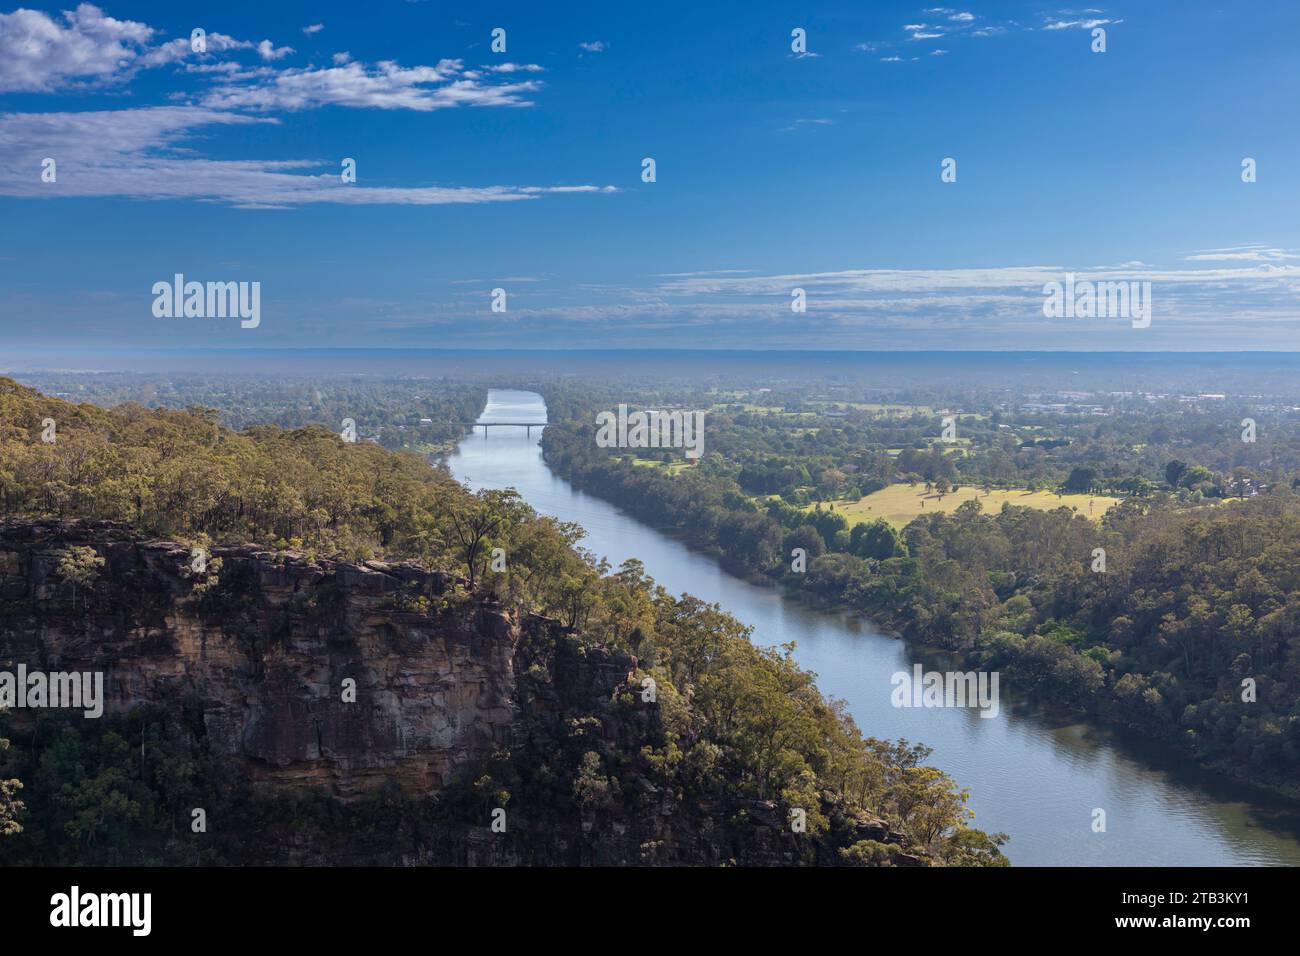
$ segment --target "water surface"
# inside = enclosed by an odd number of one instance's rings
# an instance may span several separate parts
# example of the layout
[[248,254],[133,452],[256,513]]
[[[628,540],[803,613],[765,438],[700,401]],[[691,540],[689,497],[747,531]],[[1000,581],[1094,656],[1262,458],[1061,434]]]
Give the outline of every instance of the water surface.
[[[577,490],[546,468],[539,449],[540,428],[527,438],[524,428],[494,427],[465,438],[448,460],[452,473],[475,489],[515,487],[538,512],[578,523],[589,533],[584,545],[616,566],[629,557],[639,558],[651,576],[673,593],[687,592],[719,605],[753,628],[753,641],[767,646],[796,640],[798,663],[816,674],[822,692],[845,700],[865,735],[922,742],[935,749],[930,761],[970,789],[977,827],[1012,835],[1004,851],[1019,865],[1209,865],[1300,864],[1300,822],[1289,808],[1272,807],[1154,748],[1072,724],[1063,726],[1006,699],[1015,690],[1002,684],[1002,714],[994,719],[980,718],[974,710],[893,708],[890,675],[927,660],[859,618],[810,608],[770,587],[750,583],[723,572],[715,561],[627,515],[609,503]],[[527,391],[491,390],[481,421],[546,421],[542,396]],[[1092,832],[1093,808],[1105,809],[1107,832]]]

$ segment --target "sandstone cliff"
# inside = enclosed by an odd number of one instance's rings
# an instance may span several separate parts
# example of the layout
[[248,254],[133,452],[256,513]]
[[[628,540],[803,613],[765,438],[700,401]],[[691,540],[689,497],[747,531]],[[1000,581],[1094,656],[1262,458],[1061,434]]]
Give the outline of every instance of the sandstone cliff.
[[[635,660],[621,651],[585,643],[551,620],[517,614],[463,591],[463,583],[444,573],[401,564],[335,562],[252,548],[213,548],[206,569],[196,572],[190,550],[175,542],[142,539],[116,524],[0,521],[0,669],[103,672],[105,723],[143,708],[156,715],[179,749],[220,766],[202,799],[235,807],[202,848],[178,825],[148,860],[174,860],[194,843],[194,862],[341,864],[750,864],[837,863],[837,849],[864,840],[881,842],[896,865],[920,864],[882,820],[840,810],[833,794],[824,797],[834,830],[815,840],[792,835],[773,802],[713,803],[665,782],[642,751],[664,745],[658,707],[632,693]],[[104,561],[91,585],[79,587],[58,570],[60,557],[82,546]],[[516,794],[505,833],[490,830],[503,765]],[[585,762],[600,799],[574,800],[576,768]],[[314,799],[312,815],[298,802],[290,815],[265,809],[270,800]],[[39,718],[32,710],[7,714],[16,739]],[[235,793],[241,787],[260,793],[259,804]],[[169,810],[188,824],[187,804]]]
[[[411,566],[314,562],[294,553],[216,547],[209,558],[222,561],[218,585],[199,592],[189,550],[173,542],[139,540],[113,525],[0,524],[0,599],[8,610],[0,627],[0,659],[50,671],[103,671],[108,716],[148,703],[179,712],[183,704],[197,704],[208,744],[215,753],[238,756],[254,779],[322,787],[345,800],[391,779],[416,792],[439,791],[453,771],[504,743],[513,718],[513,660],[521,624],[496,607],[463,603],[434,614],[403,610],[419,597],[437,603],[452,590],[448,576]],[[90,594],[57,575],[58,553],[78,545],[92,545],[105,564]],[[344,701],[346,680],[355,681],[355,702]]]

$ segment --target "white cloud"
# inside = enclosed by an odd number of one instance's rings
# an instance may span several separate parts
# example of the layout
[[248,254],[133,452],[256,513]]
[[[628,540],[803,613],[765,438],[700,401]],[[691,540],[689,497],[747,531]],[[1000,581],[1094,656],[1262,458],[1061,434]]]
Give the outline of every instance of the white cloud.
[[1200,251],[1184,257],[1185,261],[1232,261],[1275,262],[1300,259],[1294,251],[1259,244],[1253,245]]
[[1268,266],[1252,268],[1188,269],[1135,268],[1087,269],[1052,265],[957,269],[860,269],[813,273],[767,275],[733,279],[693,279],[663,286],[664,291],[679,294],[723,293],[756,294],[788,293],[791,285],[832,289],[845,293],[866,294],[933,293],[987,289],[1024,289],[1041,290],[1043,283],[1061,279],[1067,270],[1075,272],[1078,280],[1147,280],[1155,283],[1189,285],[1229,281],[1272,282],[1300,277],[1300,266]]
[[324,29],[324,25],[320,23],[316,23],[307,26],[302,29],[303,34],[311,35],[319,32]]
[[186,63],[183,68],[185,73],[200,74],[224,73],[231,74],[246,72],[246,67],[235,61],[219,61],[214,63]]
[[124,82],[140,69],[159,67],[236,50],[255,50],[264,61],[275,61],[293,53],[292,47],[274,45],[270,40],[242,41],[216,31],[205,32],[205,52],[194,52],[189,35],[154,44],[157,31],[144,23],[107,17],[100,8],[84,2],[71,11],[63,11],[61,21],[43,12],[21,8],[9,14],[0,14],[0,92],[53,92],[63,89]]
[[677,278],[696,277],[720,275],[740,275],[752,273],[755,270],[743,269],[719,269],[715,270],[706,270],[693,272],[671,273],[666,273],[656,274],[656,278]]
[[[1124,344],[1124,348],[1190,348],[1213,342],[1237,343],[1247,329],[1260,340],[1286,340],[1300,323],[1295,295],[1300,279],[1300,267],[1201,269],[1162,269],[1134,263],[1129,266],[1073,270],[1077,280],[1151,280],[1154,323],[1148,330],[1134,330],[1129,319],[1047,319],[1042,312],[1044,282],[1064,281],[1066,268],[1055,266],[955,269],[868,269],[810,273],[754,274],[749,270],[726,269],[656,275],[648,285],[574,284],[574,301],[551,304],[534,297],[512,302],[511,338],[537,333],[551,342],[568,333],[581,342],[595,332],[616,336],[669,333],[697,345],[760,341],[766,346],[843,348],[846,333],[853,333],[856,346],[916,348],[921,341],[937,347],[1062,348],[1098,347],[1092,343]],[[455,327],[478,314],[477,299],[472,311],[453,305],[433,316],[427,309],[400,306],[387,314],[395,331]],[[808,312],[793,317],[789,311],[790,290],[797,286],[808,291]]]
[[823,118],[801,118],[793,121],[791,125],[781,129],[782,132],[787,132],[795,130],[805,126],[825,126],[834,125],[834,120]]
[[[136,63],[142,67],[158,67],[215,54],[239,50],[254,50],[258,45],[250,41],[241,41],[222,33],[209,31],[205,35],[205,54],[194,54],[190,37],[177,38],[163,43],[143,54]],[[186,72],[203,72],[201,63],[186,63]]]
[[[550,194],[615,192],[614,187],[589,185],[368,187],[362,184],[342,184],[337,160],[209,160],[193,156],[193,140],[223,127],[278,123],[275,119],[187,106],[89,112],[0,114],[0,195],[47,199],[94,196],[212,201],[248,208],[284,208],[308,203],[432,205],[524,201]],[[41,160],[48,155],[58,162],[58,180],[54,184],[41,182]]]
[[867,269],[814,273],[733,276],[721,275],[680,276],[661,283],[648,294],[662,302],[677,302],[686,313],[699,306],[708,311],[733,308],[737,315],[767,307],[787,307],[791,288],[804,288],[819,312],[851,325],[884,314],[924,324],[937,317],[969,324],[1041,316],[1042,288],[1046,282],[1063,281],[1067,270],[1076,273],[1076,281],[1151,281],[1157,315],[1220,316],[1225,298],[1237,307],[1292,320],[1300,317],[1294,295],[1300,284],[1300,266],[1271,264],[1195,269],[1160,268],[1134,263],[1119,267],[1068,269],[1062,265],[960,269]]
[[1122,20],[1104,19],[1087,19],[1066,21],[1062,20],[1050,21],[1044,25],[1043,29],[1050,31],[1074,28],[1085,29],[1090,29],[1109,24],[1117,24],[1123,22]]
[[383,61],[371,67],[354,61],[325,68],[296,68],[262,71],[248,76],[232,77],[203,96],[202,104],[213,109],[300,110],[330,105],[423,111],[460,106],[532,106],[525,94],[541,89],[541,81],[531,80],[488,85],[477,72],[465,73],[461,59],[442,59],[434,66],[403,67],[394,61]]
[[287,46],[281,47],[276,47],[268,40],[262,40],[256,47],[258,55],[265,61],[274,61],[282,58],[295,52],[293,48]]
[[[921,21],[906,23],[900,28],[908,35],[908,41],[925,41],[939,39],[957,41],[965,37],[987,37],[1002,33],[1013,27],[1019,29],[1019,25],[1012,20],[1003,25],[989,25],[973,28],[976,20],[981,19],[971,12],[943,7],[925,8],[924,13],[933,16],[935,22]],[[869,41],[856,44],[854,49],[865,52],[886,51],[900,49],[895,43],[884,41]],[[882,62],[909,62],[916,59],[894,54],[882,58]],[[949,50],[932,51],[931,55],[945,55]]]
[[[333,106],[426,111],[459,106],[530,106],[528,94],[542,87],[531,75],[544,71],[538,64],[505,63],[470,72],[456,58],[408,68],[390,60],[372,64],[355,63],[346,52],[334,54],[332,67],[284,68],[270,65],[294,52],[291,47],[243,40],[207,30],[205,52],[195,54],[188,36],[155,43],[156,30],[144,24],[110,18],[86,3],[58,19],[30,9],[0,16],[0,91],[44,92],[122,82],[141,69],[172,65],[213,84],[191,104],[89,112],[0,114],[0,195],[40,198],[102,196],[220,202],[248,208],[283,208],[308,203],[423,205],[523,201],[551,194],[615,192],[614,187],[593,185],[383,186],[341,183],[336,159],[207,160],[195,154],[195,141],[231,126],[279,122],[265,113]],[[44,184],[33,173],[48,155],[58,163],[58,181]],[[254,52],[263,65],[247,65],[224,57],[236,51]],[[308,36],[322,27],[316,24],[303,29]]]
[[508,62],[506,63],[482,66],[482,69],[492,73],[509,73],[526,72],[531,73],[544,72],[544,68],[536,64],[524,64]]
[[[940,39],[950,42],[958,42],[964,38],[984,38],[1027,29],[1015,21],[1009,20],[999,23],[988,23],[975,27],[976,21],[984,19],[970,12],[944,7],[925,8],[924,13],[934,18],[933,22],[927,21],[906,23],[901,28],[912,42]],[[893,43],[882,41],[870,41],[856,44],[855,49],[866,52],[902,49]],[[883,62],[908,62],[909,58],[899,55],[884,57]],[[931,55],[943,55],[949,51],[933,51]],[[1053,17],[1063,16],[1065,12],[1057,12]]]
[[579,47],[585,51],[595,53],[605,51],[608,47],[604,41],[579,42]]
[[[1049,320],[1042,315],[1043,283],[1064,280],[1065,267],[1035,266],[977,269],[873,269],[761,275],[742,269],[656,275],[648,286],[576,285],[581,300],[552,306],[522,302],[512,306],[512,336],[530,334],[590,336],[592,328],[614,336],[667,332],[698,345],[760,340],[767,346],[842,348],[848,331],[861,348],[883,345],[913,349],[922,341],[938,347],[1056,347],[1080,349],[1080,343],[1123,342],[1125,347],[1185,348],[1212,340],[1238,340],[1244,327],[1275,336],[1291,334],[1300,319],[1295,300],[1300,267],[1269,267],[1265,269],[1162,269],[1134,266],[1075,270],[1078,280],[1151,280],[1153,285],[1154,322],[1149,330],[1134,331],[1129,320]],[[470,317],[453,308],[434,319],[426,314],[392,315],[398,328],[432,327]],[[808,313],[790,316],[790,289],[807,289]]]
[[106,17],[98,7],[82,3],[74,11],[64,11],[62,23],[43,12],[21,8],[9,14],[0,14],[0,92],[48,92],[75,82],[103,82],[113,80],[141,56],[155,32],[145,24]]

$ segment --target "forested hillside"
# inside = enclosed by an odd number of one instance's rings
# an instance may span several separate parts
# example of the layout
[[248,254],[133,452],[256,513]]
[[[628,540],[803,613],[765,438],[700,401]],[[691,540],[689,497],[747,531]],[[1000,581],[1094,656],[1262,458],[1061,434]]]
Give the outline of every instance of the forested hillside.
[[[1244,500],[1194,498],[1156,491],[1124,500],[1099,522],[1066,508],[1044,511],[1007,505],[988,515],[977,500],[964,503],[951,515],[925,513],[899,531],[879,519],[852,526],[830,506],[800,509],[780,500],[755,500],[736,482],[734,465],[719,454],[681,472],[642,466],[596,447],[585,422],[548,427],[543,440],[547,462],[563,476],[657,526],[674,530],[742,574],[770,574],[826,601],[862,610],[912,640],[966,653],[979,665],[1003,671],[1004,691],[1129,725],[1242,779],[1292,793],[1300,792],[1300,504],[1288,480]],[[807,554],[806,572],[796,574],[790,557],[797,547]]]
[[[284,560],[410,558],[460,575],[457,601],[481,602],[496,596],[514,616],[536,613],[557,620],[582,645],[635,654],[632,687],[654,680],[661,728],[633,752],[606,759],[583,746],[592,718],[574,718],[559,742],[553,717],[481,766],[464,768],[464,777],[436,801],[442,814],[481,809],[484,793],[547,801],[547,813],[576,816],[595,806],[612,813],[634,813],[642,778],[679,799],[691,814],[718,820],[742,847],[759,831],[746,810],[758,800],[779,825],[802,808],[812,837],[838,850],[835,863],[887,863],[905,856],[924,863],[1004,864],[995,839],[969,827],[964,795],[946,775],[924,766],[925,748],[865,739],[838,705],[826,701],[786,653],[755,649],[740,624],[717,608],[665,594],[632,562],[613,574],[578,549],[581,530],[538,516],[512,492],[472,494],[422,460],[366,444],[348,444],[322,426],[290,430],[260,425],[238,434],[218,425],[210,412],[74,406],[0,379],[0,510],[13,522],[54,519],[114,522],[141,534],[172,538],[196,549],[245,543],[288,550]],[[189,822],[180,815],[190,794],[211,786],[213,802],[227,801],[219,765],[182,751],[165,724],[148,719],[98,722],[43,715],[12,738],[0,775],[24,782],[12,821],[36,842],[17,834],[4,838],[16,860],[28,862],[194,862],[165,837]],[[81,614],[89,624],[118,618],[134,599],[104,574],[93,542],[56,555],[61,580],[53,597],[31,589],[4,599],[12,620]],[[344,810],[317,803],[291,815],[291,798],[262,792],[256,804],[239,803],[264,827],[338,828]],[[215,560],[193,583],[195,600],[251,601]],[[409,793],[371,808],[398,831],[406,814],[432,812]],[[436,623],[451,605],[416,594],[396,597],[399,609]],[[857,818],[883,820],[880,840],[854,839]],[[250,859],[235,843],[209,861]],[[518,679],[547,683],[547,671],[538,667]],[[504,571],[489,560],[495,547],[507,558]]]
[[92,374],[48,370],[19,377],[19,381],[50,396],[109,408],[134,403],[147,408],[203,408],[218,411],[221,423],[239,431],[254,425],[276,425],[289,430],[322,423],[339,432],[349,420],[355,425],[358,440],[372,440],[387,448],[426,453],[445,450],[463,435],[464,423],[474,420],[483,406],[486,390],[473,384],[421,377],[352,374],[278,376],[236,372],[220,376],[178,372],[165,374],[104,371]]

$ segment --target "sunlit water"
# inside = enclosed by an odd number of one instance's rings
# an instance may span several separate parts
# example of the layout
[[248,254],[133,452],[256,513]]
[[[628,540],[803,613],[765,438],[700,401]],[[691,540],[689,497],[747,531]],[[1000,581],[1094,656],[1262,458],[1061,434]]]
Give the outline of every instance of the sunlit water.
[[[589,533],[584,545],[616,565],[631,556],[642,560],[649,575],[674,593],[686,592],[719,605],[753,628],[753,641],[766,646],[796,640],[798,663],[816,674],[822,692],[845,700],[865,735],[922,742],[935,749],[930,761],[970,789],[977,827],[1012,835],[1005,852],[1020,865],[1201,865],[1300,864],[1300,819],[1289,809],[1265,806],[1236,788],[1156,751],[1138,760],[1136,744],[1075,725],[1061,725],[1007,701],[1015,692],[1002,683],[1002,713],[994,719],[980,718],[975,710],[893,708],[890,675],[926,660],[875,627],[852,616],[812,609],[770,587],[750,583],[723,572],[714,560],[645,525],[606,502],[577,490],[546,468],[539,449],[540,429],[493,427],[466,438],[447,461],[454,475],[474,489],[515,487],[539,513],[579,523]],[[539,394],[493,389],[480,421],[545,421],[546,408]],[[1106,812],[1106,833],[1091,830],[1095,807]]]

